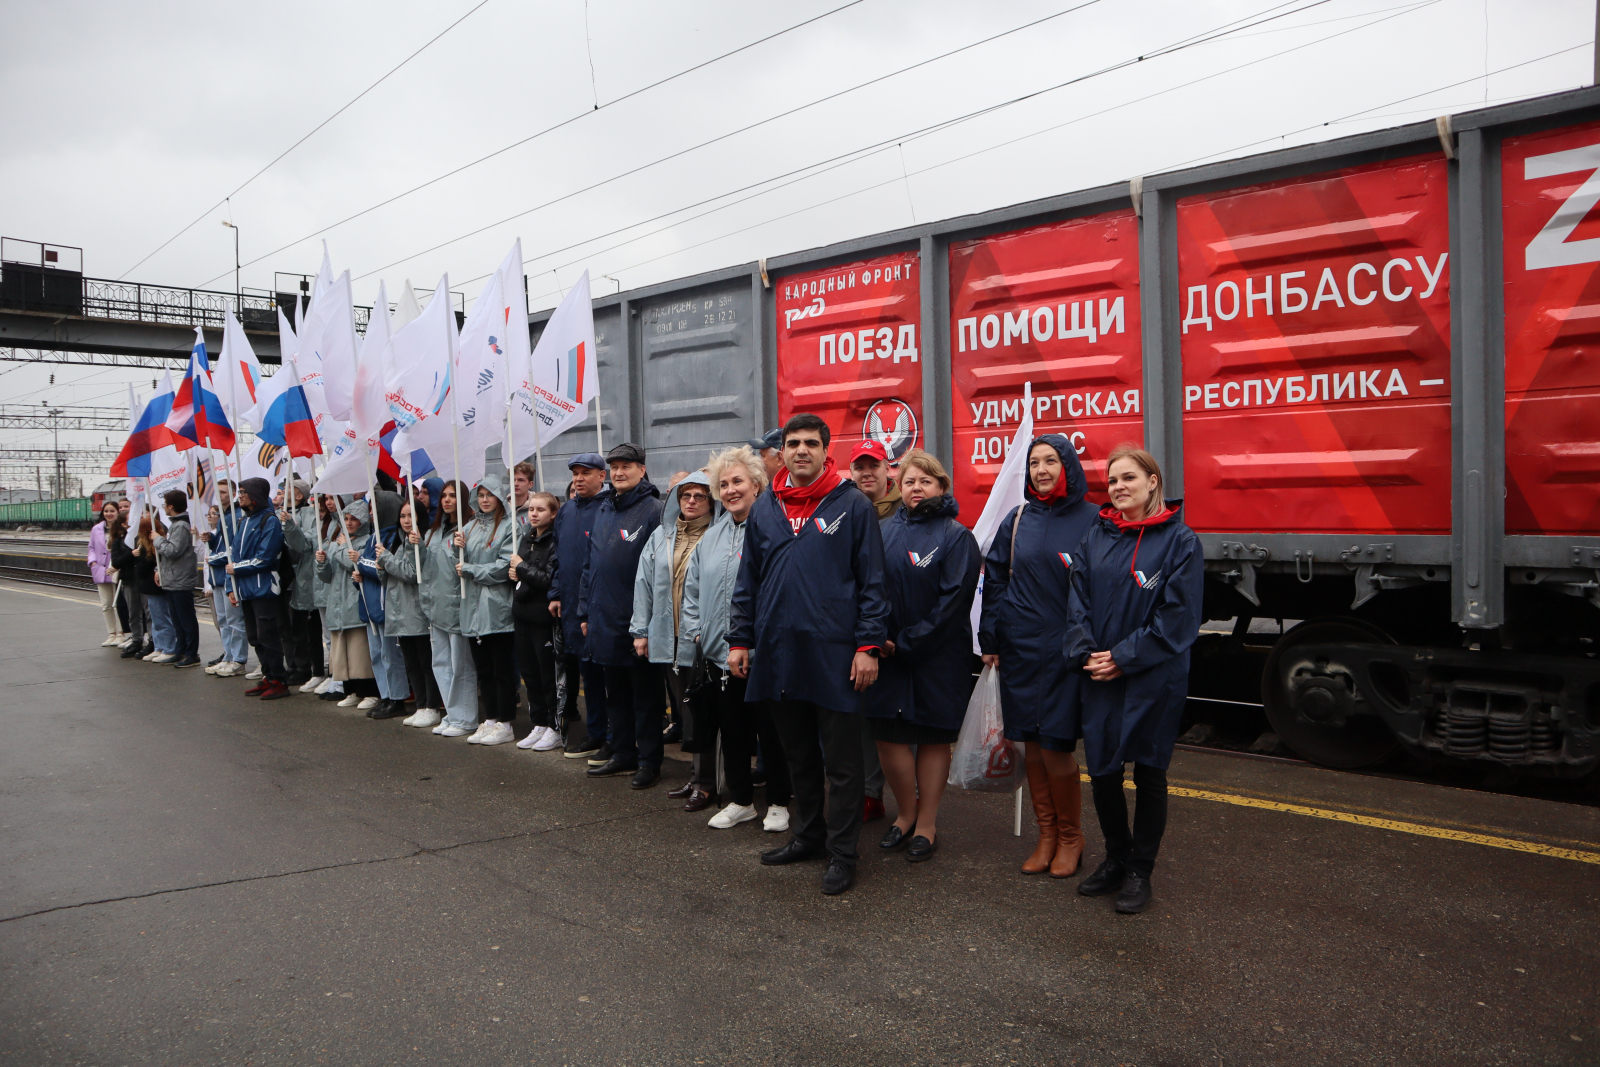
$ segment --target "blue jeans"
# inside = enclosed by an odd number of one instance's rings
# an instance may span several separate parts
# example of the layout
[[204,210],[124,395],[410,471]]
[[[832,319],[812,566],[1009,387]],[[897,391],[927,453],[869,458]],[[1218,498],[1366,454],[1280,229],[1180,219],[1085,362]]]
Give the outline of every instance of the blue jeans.
[[431,627],[432,667],[445,709],[447,722],[464,727],[475,727],[479,720],[477,676],[470,652],[470,640],[458,633],[450,633],[437,627]]
[[158,594],[146,594],[145,601],[150,615],[153,646],[158,653],[176,654],[178,646],[178,636],[171,617],[171,611],[166,592]]
[[380,697],[390,700],[404,700],[410,690],[406,675],[404,658],[396,638],[385,636],[383,624],[369,621],[367,625],[370,658]]
[[223,660],[243,664],[248,664],[248,651],[242,607],[229,603],[225,589],[214,586],[212,594],[214,621],[222,644]]

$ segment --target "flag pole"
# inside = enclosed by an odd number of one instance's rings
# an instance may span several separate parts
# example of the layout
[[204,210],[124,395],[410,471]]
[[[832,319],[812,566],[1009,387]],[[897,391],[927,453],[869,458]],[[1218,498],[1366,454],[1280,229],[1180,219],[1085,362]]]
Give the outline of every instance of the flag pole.
[[415,493],[414,488],[415,472],[408,469],[407,476],[407,487],[413,514],[413,530],[418,534],[418,542],[413,545],[415,562],[417,570],[417,580],[420,591],[422,579],[422,573],[420,557],[420,542],[423,535],[423,531],[418,521]]
[[[451,412],[452,446],[455,480],[457,484],[456,501],[456,531],[459,535],[462,531],[462,505],[460,488],[463,484],[460,475],[459,437],[457,423],[457,408],[454,385],[458,368],[454,367],[454,354],[450,354],[449,360],[452,365],[451,382],[449,388]],[[458,573],[461,600],[465,600],[465,575]],[[464,550],[458,545],[457,550],[459,568],[464,562]]]
[[507,402],[505,414],[506,455],[505,460],[508,470],[508,487],[507,510],[513,533],[513,553],[516,548],[515,474],[516,454],[514,444],[513,420],[512,416],[515,399],[515,392],[512,387],[509,360],[509,342],[502,347],[503,360],[506,370],[507,394]]
[[[232,566],[231,542],[228,533],[225,514],[220,516],[219,523],[222,529],[226,557],[228,565]],[[209,433],[204,436],[206,445],[212,465],[213,477],[215,476],[216,466],[216,457]],[[227,577],[228,584],[233,586],[233,591],[236,595],[236,583],[232,574],[228,572]],[[229,480],[234,482],[234,491],[237,491],[237,483],[230,475]],[[225,464],[224,471],[228,469]]]
[[[597,441],[597,450],[602,457],[606,454],[603,443],[603,424],[601,405],[601,395],[598,389],[594,398]],[[598,384],[598,368],[596,368],[596,380]],[[581,382],[578,387],[581,388]]]

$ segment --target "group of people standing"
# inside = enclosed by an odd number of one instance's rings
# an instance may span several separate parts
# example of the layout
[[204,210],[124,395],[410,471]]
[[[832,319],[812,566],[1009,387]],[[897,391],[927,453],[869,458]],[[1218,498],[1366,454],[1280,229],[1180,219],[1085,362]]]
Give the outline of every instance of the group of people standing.
[[[938,808],[977,672],[971,609],[981,586],[980,661],[997,672],[1007,737],[1022,744],[1040,839],[1022,872],[1074,875],[1083,851],[1077,742],[1083,742],[1107,855],[1078,892],[1116,895],[1117,911],[1143,911],[1166,818],[1166,776],[1185,698],[1189,653],[1200,623],[1202,559],[1197,537],[1181,522],[1181,502],[1164,500],[1159,465],[1142,449],[1122,445],[1108,458],[1109,505],[1088,504],[1084,471],[1068,438],[1048,433],[1029,444],[1026,501],[1005,518],[985,559],[959,516],[948,473],[932,454],[912,448],[893,465],[879,442],[859,445],[845,475],[828,455],[832,434],[821,417],[801,413],[764,438],[713,455],[704,469],[675,475],[664,494],[649,477],[646,452],[631,443],[572,458],[568,500],[532,490],[533,469],[519,464],[511,501],[495,474],[473,487],[435,479],[353,500],[316,499],[296,479],[290,506],[273,512],[266,481],[249,478],[223,497],[209,558],[224,655],[207,669],[226,678],[245,669],[233,618],[257,653],[262,680],[246,694],[274,700],[296,687],[388,719],[415,705],[405,724],[489,746],[512,742],[522,688],[532,726],[517,747],[587,759],[590,778],[626,776],[635,790],[658,784],[669,729],[693,760],[690,779],[668,793],[724,830],[756,820],[791,839],[759,857],[769,866],[826,858],[822,892],[838,895],[853,885],[863,822],[884,811],[879,794],[887,783],[897,810],[877,849],[922,863],[939,850]],[[177,543],[183,502],[169,502],[158,560]],[[1130,828],[1122,780],[1130,761],[1139,796]],[[766,815],[754,806],[758,770],[764,774]],[[113,518],[101,541],[122,544]]]

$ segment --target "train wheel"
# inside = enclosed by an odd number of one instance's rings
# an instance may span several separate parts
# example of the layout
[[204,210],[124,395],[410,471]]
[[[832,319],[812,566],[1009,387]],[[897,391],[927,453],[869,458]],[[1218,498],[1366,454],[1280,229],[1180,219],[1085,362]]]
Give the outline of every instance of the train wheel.
[[[1393,639],[1374,626],[1352,618],[1327,618],[1303,622],[1277,641],[1263,669],[1262,694],[1266,713],[1280,739],[1305,759],[1327,767],[1349,769],[1371,766],[1391,757],[1399,748],[1395,736],[1370,709],[1357,684],[1353,670],[1326,647],[1347,644],[1393,644]],[[1307,646],[1320,646],[1314,655]]]

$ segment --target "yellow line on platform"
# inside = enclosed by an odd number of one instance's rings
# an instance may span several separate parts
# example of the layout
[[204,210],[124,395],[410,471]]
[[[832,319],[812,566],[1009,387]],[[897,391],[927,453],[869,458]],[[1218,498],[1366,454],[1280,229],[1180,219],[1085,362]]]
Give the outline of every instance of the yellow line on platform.
[[7,585],[0,585],[0,590],[39,596],[66,601],[72,603],[99,607],[98,600],[90,600],[80,597],[73,597],[30,589],[25,589]]
[[[1297,815],[1445,840],[1469,843],[1580,862],[1600,865],[1600,852],[1565,848],[1521,839],[1476,833],[1408,821],[1389,819],[1336,810],[1177,786],[1168,786],[1169,795]],[[1124,783],[1126,789],[1135,790],[1132,781]],[[1085,782],[1091,781],[1086,773],[1080,779]]]

